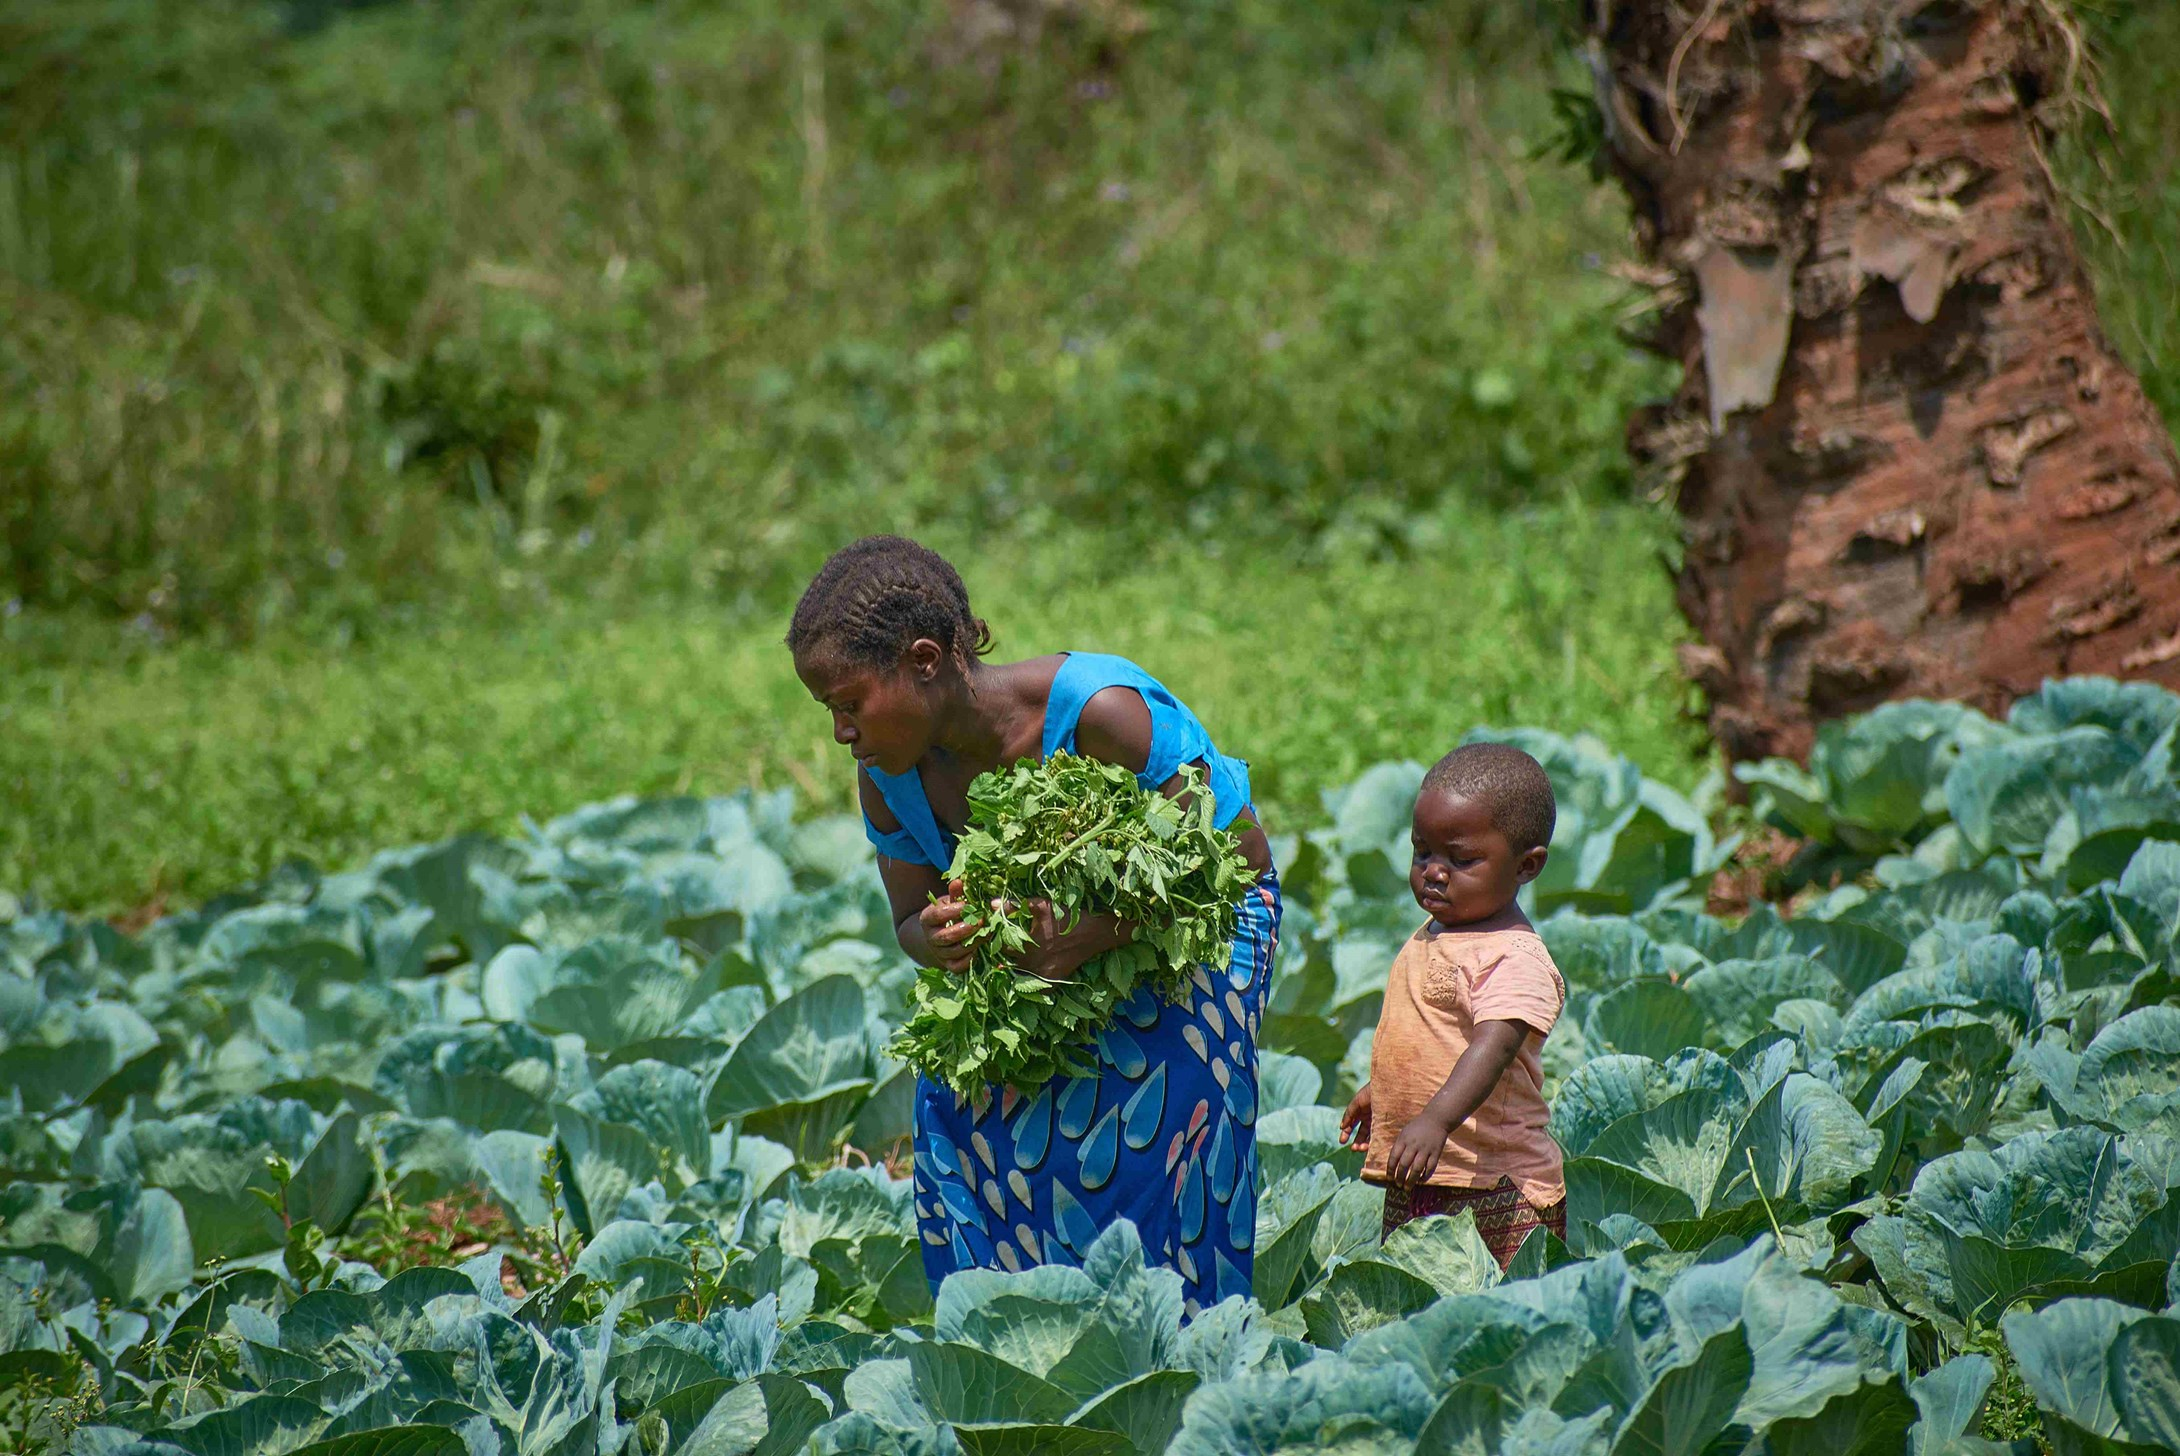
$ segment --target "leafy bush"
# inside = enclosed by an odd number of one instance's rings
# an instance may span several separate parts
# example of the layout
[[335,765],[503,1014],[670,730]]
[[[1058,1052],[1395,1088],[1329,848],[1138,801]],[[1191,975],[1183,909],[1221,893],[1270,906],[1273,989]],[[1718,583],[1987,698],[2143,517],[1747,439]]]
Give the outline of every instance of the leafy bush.
[[1620,209],[1571,172],[1525,167],[1518,138],[1549,126],[1550,34],[1507,5],[1408,6],[1075,5],[1033,34],[983,43],[975,16],[913,0],[738,7],[588,0],[204,5],[180,23],[146,0],[40,1],[0,19],[0,293],[16,319],[0,350],[0,600],[245,634],[293,618],[367,623],[384,603],[449,603],[523,614],[536,596],[703,601],[777,595],[826,546],[866,528],[985,540],[1065,532],[1115,562],[1181,523],[1259,552],[1309,543],[1399,555],[1444,538],[1449,506],[1624,495],[1623,418],[1660,376],[1611,332],[1625,288],[1596,264],[1624,230]]

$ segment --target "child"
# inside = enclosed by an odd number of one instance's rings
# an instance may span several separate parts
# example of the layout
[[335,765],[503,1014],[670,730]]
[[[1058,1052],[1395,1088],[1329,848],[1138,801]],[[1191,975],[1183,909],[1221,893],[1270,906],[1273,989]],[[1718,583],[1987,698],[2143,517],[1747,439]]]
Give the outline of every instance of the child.
[[1411,1219],[1469,1209],[1486,1244],[1504,1268],[1529,1232],[1542,1225],[1565,1237],[1565,1200],[1561,1153],[1547,1131],[1549,1112],[1542,1092],[1540,1048],[1565,1004],[1565,985],[1546,948],[1515,902],[1516,891],[1543,870],[1555,818],[1553,788],[1538,761],[1509,744],[1481,743],[1457,748],[1427,773],[1413,812],[1411,890],[1431,919],[1406,942],[1392,965],[1372,1052],[1371,1080],[1358,1091],[1342,1118],[1342,1138],[1367,1152],[1362,1178],[1387,1189],[1381,1239]]

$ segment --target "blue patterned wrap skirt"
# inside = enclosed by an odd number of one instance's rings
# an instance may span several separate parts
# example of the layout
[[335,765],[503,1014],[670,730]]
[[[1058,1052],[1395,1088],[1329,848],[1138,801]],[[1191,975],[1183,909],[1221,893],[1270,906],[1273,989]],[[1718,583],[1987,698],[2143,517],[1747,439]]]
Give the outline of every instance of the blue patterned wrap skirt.
[[1185,1004],[1171,1004],[1140,987],[1099,1041],[1097,1076],[1054,1079],[1030,1095],[999,1087],[967,1097],[919,1077],[915,1105],[914,1188],[923,1259],[933,1289],[949,1273],[968,1268],[1025,1269],[1042,1264],[1076,1264],[1100,1231],[1119,1218],[1134,1222],[1148,1260],[1176,1270],[1185,1282],[1185,1309],[1191,1314],[1228,1296],[1251,1293],[1256,1204],[1257,1034],[1267,1003],[1282,909],[1277,872],[1266,872],[1242,901],[1230,965],[1221,972],[1199,965]]

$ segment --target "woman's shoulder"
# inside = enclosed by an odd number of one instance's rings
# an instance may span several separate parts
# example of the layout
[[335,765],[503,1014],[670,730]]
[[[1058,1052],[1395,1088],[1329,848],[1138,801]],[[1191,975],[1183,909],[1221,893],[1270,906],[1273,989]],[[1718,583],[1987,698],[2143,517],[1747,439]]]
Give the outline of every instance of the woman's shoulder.
[[1155,734],[1153,714],[1141,694],[1126,684],[1115,683],[1092,693],[1082,704],[1075,727],[1076,748],[1083,755],[1124,766],[1139,774],[1148,766]]
[[868,822],[882,833],[899,832],[903,827],[897,812],[886,796],[885,789],[870,769],[859,767],[857,771],[857,795],[860,809]]
[[1164,684],[1146,669],[1128,657],[1111,654],[1070,650],[1056,655],[1060,660],[1054,679],[1056,687],[1063,684],[1087,696],[1113,686],[1148,687],[1164,690]]
[[1046,752],[1068,747],[1092,757],[1125,765],[1161,784],[1184,764],[1201,761],[1211,767],[1212,786],[1224,813],[1245,808],[1249,797],[1245,766],[1220,755],[1208,732],[1185,703],[1165,684],[1128,659],[1103,654],[1069,653],[1053,682],[1048,701],[1045,737]]
[[1092,756],[1111,757],[1099,749],[1115,736],[1131,741],[1141,728],[1147,750],[1150,716],[1143,689],[1160,686],[1145,671],[1126,659],[1105,654],[1067,651],[1037,662],[1053,661],[1046,697],[1047,739],[1063,743],[1084,733],[1091,741],[1077,745]]

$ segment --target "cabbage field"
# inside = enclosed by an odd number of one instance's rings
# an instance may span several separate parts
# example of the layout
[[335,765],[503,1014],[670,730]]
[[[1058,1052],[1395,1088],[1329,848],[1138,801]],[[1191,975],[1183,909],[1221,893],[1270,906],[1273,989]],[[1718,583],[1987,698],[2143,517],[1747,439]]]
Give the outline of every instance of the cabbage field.
[[1746,769],[1759,814],[1797,837],[1810,891],[1727,920],[1705,913],[1706,892],[1733,851],[1702,808],[1591,740],[1513,732],[1554,774],[1561,826],[1532,908],[1572,990],[1546,1055],[1571,1195],[1567,1243],[1535,1235],[1503,1278],[1466,1220],[1426,1219],[1378,1246],[1379,1202],[1336,1139],[1337,1110],[1364,1071],[1385,966],[1419,914],[1405,892],[1406,814],[1419,766],[1383,764],[1330,800],[1324,826],[1278,844],[1289,900],[1256,1110],[1262,1173],[1254,1292],[1183,1321],[1178,1277],[1147,1266],[1131,1227],[1063,1230],[1029,1272],[959,1274],[932,1299],[922,1281],[905,1151],[911,1085],[883,1053],[912,981],[856,822],[795,816],[787,794],[600,804],[522,833],[393,851],[337,875],[296,869],[128,937],[99,922],[25,909],[0,923],[0,1447],[219,1456],[783,1456],[787,1453],[1740,1453],[2144,1452],[2180,1448],[2180,1012],[2174,980],[2180,913],[2180,699],[2144,685],[2053,683],[1998,723],[1956,706],[1904,703],[1827,730],[1810,763]]

